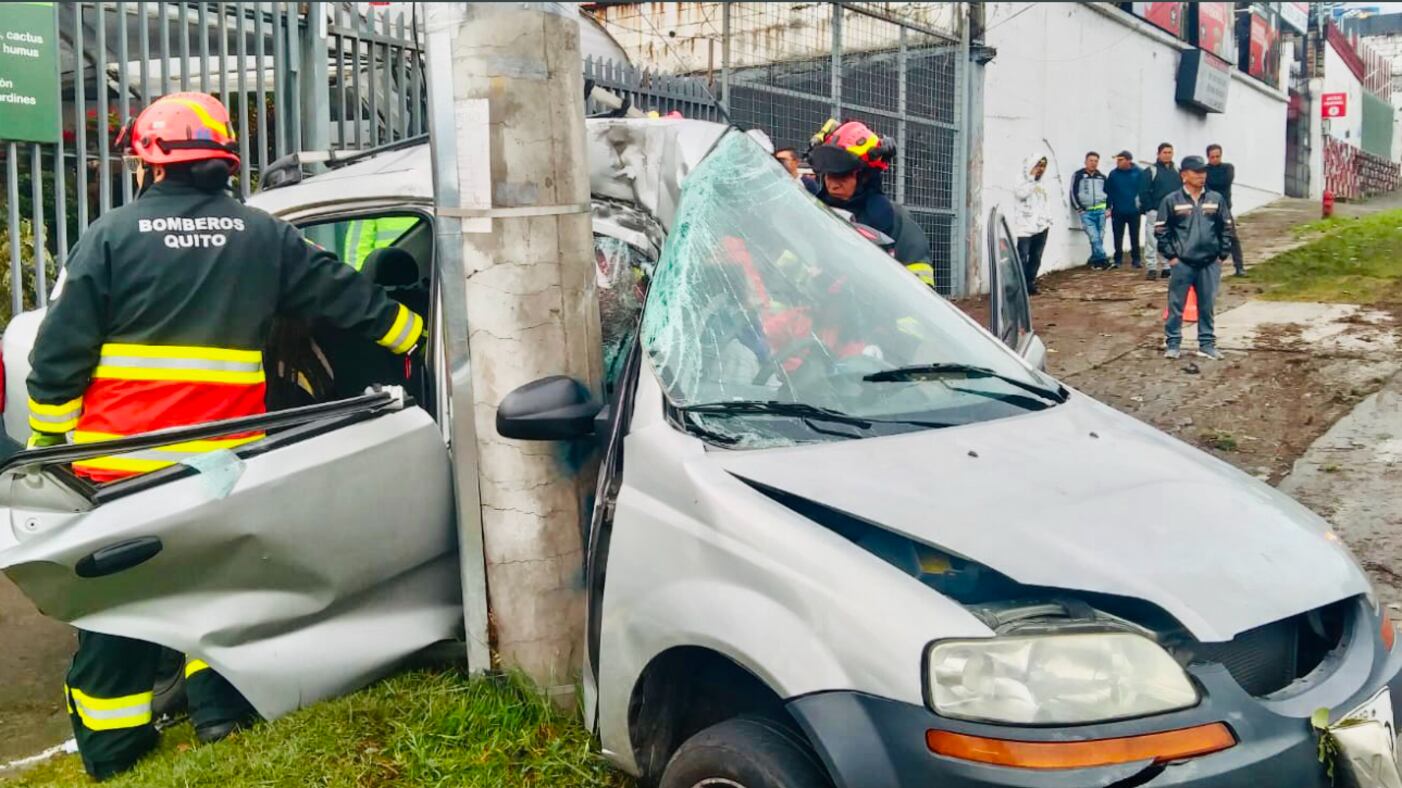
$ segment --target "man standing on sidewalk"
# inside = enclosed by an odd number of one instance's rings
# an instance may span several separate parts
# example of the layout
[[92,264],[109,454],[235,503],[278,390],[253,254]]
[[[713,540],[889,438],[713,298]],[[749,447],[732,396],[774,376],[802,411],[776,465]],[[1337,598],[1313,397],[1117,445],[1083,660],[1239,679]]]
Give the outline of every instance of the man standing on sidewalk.
[[[1228,209],[1232,209],[1232,188],[1235,174],[1233,165],[1222,161],[1222,147],[1215,143],[1206,147],[1207,168],[1206,188],[1220,195]],[[1234,275],[1238,277],[1246,276],[1239,237],[1233,232],[1231,254],[1234,266]]]
[[1089,242],[1090,252],[1087,264],[1090,268],[1099,270],[1109,267],[1103,244],[1104,221],[1107,205],[1105,176],[1098,169],[1099,153],[1092,151],[1085,155],[1085,167],[1073,176],[1070,197],[1073,207],[1077,210],[1081,224],[1086,233]]
[[1047,190],[1042,182],[1048,166],[1047,156],[1038,153],[1030,155],[1023,161],[1021,182],[1014,188],[1016,207],[1013,221],[1018,252],[1024,271],[1024,277],[1028,294],[1033,295],[1039,293],[1036,280],[1052,222],[1052,217]]
[[1126,149],[1115,156],[1116,166],[1106,178],[1106,191],[1112,226],[1113,244],[1113,266],[1118,269],[1122,264],[1123,236],[1128,232],[1132,268],[1139,269],[1142,264],[1140,237],[1141,224],[1140,181],[1143,174],[1134,166],[1132,154]]
[[1166,196],[1158,207],[1155,231],[1158,253],[1172,271],[1169,283],[1169,316],[1165,323],[1166,358],[1175,359],[1180,357],[1182,315],[1190,287],[1196,291],[1199,316],[1198,325],[1198,355],[1213,360],[1221,360],[1222,356],[1215,346],[1214,323],[1214,300],[1220,282],[1221,262],[1230,255],[1234,228],[1230,211],[1221,195],[1205,188],[1207,164],[1200,156],[1188,156],[1181,163],[1182,188]]
[[[1169,143],[1165,142],[1158,145],[1156,162],[1145,169],[1141,175],[1141,187],[1140,204],[1145,213],[1145,227],[1152,229],[1162,217],[1156,213],[1164,198],[1181,188],[1182,184],[1180,176],[1173,164],[1174,147]],[[1161,264],[1156,255],[1156,243],[1151,237],[1146,244],[1146,279],[1168,278],[1170,274],[1169,269]]]

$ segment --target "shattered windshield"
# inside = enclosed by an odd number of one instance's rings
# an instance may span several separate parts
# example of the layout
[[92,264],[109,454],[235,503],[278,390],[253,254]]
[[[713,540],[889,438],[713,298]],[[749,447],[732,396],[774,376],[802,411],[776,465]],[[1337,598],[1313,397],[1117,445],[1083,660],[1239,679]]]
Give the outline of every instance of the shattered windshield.
[[685,427],[713,444],[734,448],[756,448],[867,437],[1000,418],[1053,406],[1065,398],[1058,385],[1028,369],[887,254],[817,202],[756,143],[740,132],[729,132],[688,178],[650,290],[642,320],[642,346],[670,402]]

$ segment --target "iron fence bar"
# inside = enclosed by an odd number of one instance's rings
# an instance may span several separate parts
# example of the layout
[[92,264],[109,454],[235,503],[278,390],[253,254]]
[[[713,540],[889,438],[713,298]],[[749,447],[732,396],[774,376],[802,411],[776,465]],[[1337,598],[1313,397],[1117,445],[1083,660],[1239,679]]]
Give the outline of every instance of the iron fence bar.
[[169,34],[168,3],[161,1],[156,3],[158,17],[160,21],[159,39],[160,57],[160,75],[161,83],[159,92],[163,95],[169,90],[170,39]]
[[138,31],[138,46],[140,53],[139,73],[141,84],[141,104],[142,108],[151,104],[150,75],[149,65],[150,55],[150,47],[148,23],[147,4],[146,0],[141,0],[137,3]]
[[339,108],[337,114],[337,149],[346,149],[346,128],[345,121],[348,108],[348,96],[345,65],[345,40],[343,35],[337,33],[334,37],[336,44],[336,76],[339,99]]
[[[396,103],[396,111],[402,139],[411,135],[407,87],[408,83],[407,76],[408,50],[406,44],[401,43],[397,60],[398,68],[398,83],[397,88],[399,99]],[[404,13],[401,11],[397,17],[396,36],[402,42],[406,41]]]
[[842,4],[834,2],[829,5],[832,12],[831,35],[831,118],[841,118],[841,65],[842,61],[841,54],[843,37],[842,30]]
[[905,203],[905,170],[908,165],[905,154],[907,142],[908,62],[907,57],[908,53],[907,30],[906,26],[900,26],[898,33],[898,81],[896,159],[895,197],[896,203]]
[[7,142],[7,170],[8,228],[9,235],[12,315],[18,315],[23,311],[22,294],[22,263],[20,255],[21,246],[18,181],[19,179],[17,143]]
[[[300,73],[302,68],[301,59],[302,37],[300,31],[299,14],[291,9],[285,9],[284,68],[282,84],[286,86],[286,102],[278,102],[285,105],[284,118],[288,120],[287,137],[288,142],[287,153],[297,152],[303,148],[301,85]],[[314,9],[314,4],[307,4]]]
[[983,240],[968,232],[970,225],[967,213],[968,167],[971,153],[966,117],[970,100],[969,68],[970,60],[970,30],[967,15],[960,23],[960,41],[959,54],[955,64],[956,93],[953,117],[955,140],[954,149],[956,158],[950,189],[950,200],[955,213],[951,228],[950,261],[950,292],[957,296],[966,296],[966,276],[970,240],[977,244]]
[[730,79],[731,75],[730,70],[732,26],[731,7],[730,2],[722,2],[722,53],[721,76],[721,90],[720,103],[728,114],[731,108]]
[[243,0],[239,0],[235,5],[237,17],[236,25],[237,43],[236,47],[238,68],[237,86],[239,97],[238,139],[240,155],[239,178],[241,196],[246,199],[251,195],[249,180],[250,169],[249,152],[248,121],[250,108],[246,83],[247,55],[245,4]]
[[328,34],[341,34],[350,37],[357,37],[368,43],[397,45],[403,42],[387,33],[381,34],[376,32],[372,29],[367,31],[358,25],[362,24],[356,20],[346,24],[334,24],[328,27]]
[[[34,142],[31,146],[30,170],[32,209],[32,223],[34,264],[36,279],[36,298],[41,306],[44,301],[43,293],[46,246],[45,216],[44,212],[42,166],[42,145]],[[55,221],[62,221],[62,215],[58,214]],[[20,287],[22,303],[24,288]]]
[[105,21],[105,3],[96,2],[97,61],[96,65],[97,87],[100,97],[97,115],[99,176],[99,205],[100,213],[106,213],[111,207],[111,183],[109,143],[110,130],[108,117],[110,106],[107,72]]
[[228,92],[228,23],[226,3],[220,1],[216,6],[218,17],[217,29],[219,37],[219,76],[220,98],[226,109],[233,109]]
[[199,31],[200,80],[201,92],[208,94],[210,90],[209,81],[209,30],[206,1],[197,2],[197,22]]
[[272,29],[274,66],[273,120],[275,128],[275,157],[281,157],[287,153],[287,132],[286,115],[287,109],[285,76],[287,63],[286,54],[286,43],[283,32],[284,9],[280,3],[273,3]]
[[[130,118],[129,88],[127,75],[129,62],[126,3],[119,0],[115,5],[115,11],[117,15],[118,55],[119,66],[118,71],[118,114],[119,124],[125,124]],[[123,169],[121,179],[122,203],[126,204],[132,201],[132,182]]]
[[85,48],[85,40],[83,22],[83,5],[79,3],[73,6],[76,22],[73,36],[75,56],[75,161],[76,165],[75,183],[79,232],[85,229],[89,225],[87,163]]
[[180,88],[183,93],[190,90],[189,67],[190,50],[189,41],[188,11],[186,2],[180,2],[175,4],[178,10],[178,22],[180,65]]
[[[425,128],[422,106],[422,84],[424,80],[425,57],[422,51],[415,50],[413,67],[411,71],[411,78],[412,84],[410,109],[411,115],[411,135],[424,134]],[[411,18],[411,25],[416,24]]]
[[[55,147],[54,162],[55,204],[55,243],[57,264],[61,268],[65,264],[67,255],[67,231],[66,176],[65,169],[66,165],[65,146],[62,132],[60,133]],[[54,41],[60,41],[60,30],[59,13],[54,14]],[[56,99],[59,107],[63,106],[63,82],[59,80]],[[47,303],[46,288],[39,288],[39,302],[42,307]],[[78,53],[77,61],[81,61],[81,54]],[[63,115],[60,110],[60,122]]]
[[[398,111],[392,99],[391,89],[393,68],[392,51],[392,45],[386,42],[383,46],[383,86],[384,90],[383,105],[383,113],[385,120],[384,139],[386,143],[394,142],[394,118]],[[390,37],[391,28],[388,7],[381,16],[381,21],[386,38]]]
[[[378,111],[375,71],[377,56],[376,44],[369,40],[366,47],[367,56],[368,117],[369,115],[368,130],[369,144],[372,149],[379,145],[378,121]],[[372,35],[375,28],[375,8],[371,6],[366,9],[365,26]]]
[[259,170],[260,176],[267,166],[268,138],[266,120],[266,90],[265,79],[264,14],[260,3],[254,3],[254,36],[255,48],[257,105],[255,112],[255,129],[259,139],[258,152]]
[[[362,105],[360,67],[360,44],[361,40],[357,34],[352,36],[351,40],[352,54],[352,74],[354,98],[353,109],[353,114],[355,145],[357,149],[364,147],[363,125],[361,121],[362,115]],[[358,13],[352,10],[352,14]]]

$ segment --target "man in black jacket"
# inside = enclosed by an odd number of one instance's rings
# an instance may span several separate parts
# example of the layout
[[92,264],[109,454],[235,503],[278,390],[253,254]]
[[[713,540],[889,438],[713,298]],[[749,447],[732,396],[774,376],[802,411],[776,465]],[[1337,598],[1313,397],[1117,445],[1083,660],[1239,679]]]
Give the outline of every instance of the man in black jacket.
[[1180,355],[1182,314],[1190,288],[1196,291],[1199,316],[1198,325],[1199,356],[1213,360],[1221,360],[1222,356],[1215,346],[1213,305],[1221,274],[1221,261],[1229,257],[1234,229],[1230,211],[1221,195],[1205,188],[1206,162],[1199,156],[1188,156],[1181,163],[1183,186],[1163,199],[1158,209],[1155,231],[1158,252],[1171,271],[1169,286],[1169,316],[1165,323],[1166,358],[1177,359]]
[[[1222,161],[1222,147],[1217,144],[1211,144],[1206,149],[1207,165],[1206,188],[1221,195],[1228,209],[1233,209],[1232,190],[1235,174],[1233,165]],[[1235,276],[1241,277],[1246,275],[1241,247],[1238,235],[1234,232],[1232,236],[1231,256],[1233,260]]]
[[[1169,143],[1165,142],[1158,145],[1156,162],[1145,169],[1142,174],[1140,204],[1145,213],[1145,227],[1153,228],[1160,217],[1157,210],[1164,198],[1182,187],[1181,177],[1173,165],[1174,147]],[[1146,244],[1145,255],[1146,279],[1169,278],[1169,269],[1161,265],[1156,255],[1156,244],[1151,240]]]
[[1123,239],[1128,234],[1132,268],[1139,269],[1142,265],[1140,237],[1141,227],[1140,183],[1144,175],[1133,163],[1133,155],[1127,150],[1123,150],[1115,156],[1116,166],[1107,177],[1105,187],[1112,225],[1113,247],[1113,266],[1118,269],[1122,262]]

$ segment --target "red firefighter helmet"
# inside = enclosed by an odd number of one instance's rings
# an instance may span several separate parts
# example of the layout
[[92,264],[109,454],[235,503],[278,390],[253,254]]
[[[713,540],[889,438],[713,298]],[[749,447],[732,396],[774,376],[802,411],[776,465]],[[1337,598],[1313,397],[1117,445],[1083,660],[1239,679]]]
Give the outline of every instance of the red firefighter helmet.
[[863,168],[883,171],[888,169],[894,146],[890,140],[882,138],[863,123],[852,121],[841,123],[830,119],[813,139],[813,145],[809,153],[809,160],[815,172],[829,174],[844,174]]
[[164,96],[145,109],[122,130],[116,142],[119,149],[130,152],[149,165],[163,165],[198,161],[216,158],[226,160],[235,168],[239,165],[235,135],[230,126],[228,112],[221,102],[206,93],[184,92]]

